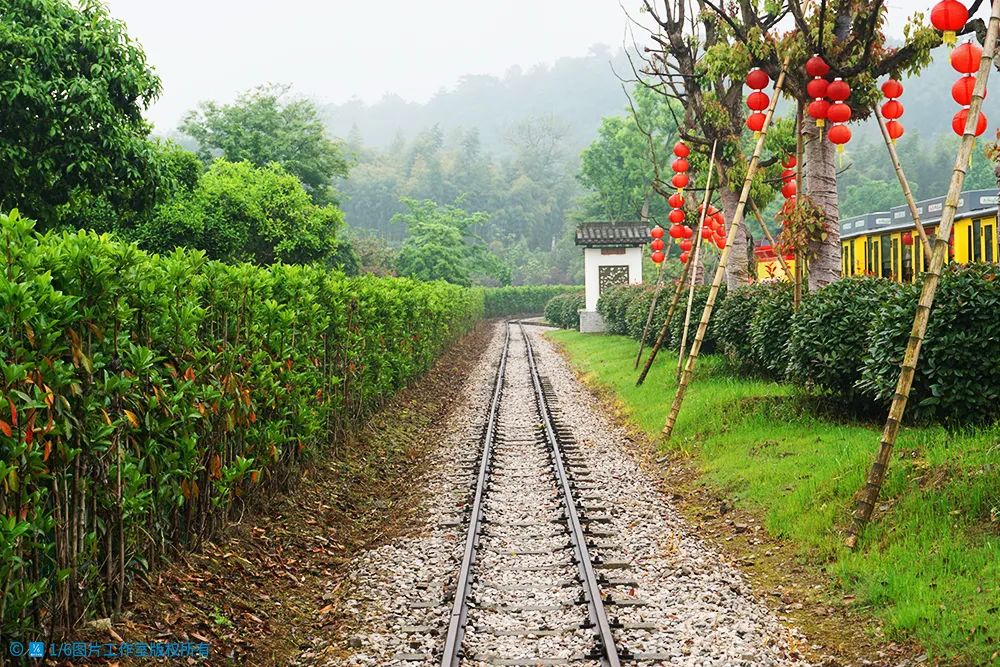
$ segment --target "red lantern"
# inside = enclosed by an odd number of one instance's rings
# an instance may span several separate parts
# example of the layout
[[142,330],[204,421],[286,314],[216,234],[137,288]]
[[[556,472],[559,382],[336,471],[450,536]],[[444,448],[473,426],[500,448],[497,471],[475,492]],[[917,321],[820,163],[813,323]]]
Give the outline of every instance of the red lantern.
[[828,120],[834,123],[844,123],[849,121],[851,117],[851,107],[843,102],[836,102],[829,107],[827,115]]
[[898,120],[903,114],[904,108],[902,104],[895,99],[891,99],[882,106],[881,111],[883,117],[889,120]]
[[748,117],[746,121],[746,125],[752,132],[758,133],[762,131],[766,117],[765,114],[759,112],[755,112]]
[[829,84],[824,78],[815,78],[807,84],[807,96],[814,99],[826,97]]
[[850,97],[851,91],[850,87],[848,83],[837,77],[833,82],[830,83],[827,89],[827,96],[831,101],[838,102],[846,101]]
[[665,233],[663,228],[659,226],[655,226],[650,232],[651,237],[655,239],[662,239]]
[[795,170],[791,169],[785,169],[781,174],[781,180],[785,183],[795,180],[796,176]]
[[682,208],[684,204],[684,199],[682,194],[678,193],[675,193],[669,197],[668,201],[669,205],[673,208]]
[[[669,215],[669,220],[676,225],[677,225],[685,221],[685,214],[683,210],[679,209],[672,209]],[[670,235],[673,236],[673,234]]]
[[661,251],[654,251],[651,256],[651,260],[658,265],[664,261],[665,257],[664,253]]
[[904,128],[897,120],[891,120],[886,123],[887,131],[891,139],[894,141],[901,137],[904,133]]
[[746,104],[748,108],[754,111],[762,111],[768,108],[770,100],[767,94],[756,90],[747,97]]
[[674,155],[680,158],[685,158],[689,156],[690,150],[688,146],[681,141],[678,141],[675,145],[673,149]]
[[694,233],[693,229],[687,225],[682,225],[683,237],[685,239],[689,239],[693,237]]
[[691,251],[692,247],[692,241],[688,239],[682,239],[679,244],[680,249],[685,252]]
[[797,165],[797,161],[795,155],[787,155],[785,159],[782,162],[782,166],[786,169],[792,169]]
[[669,236],[674,239],[679,239],[683,237],[683,231],[680,224],[675,224],[671,226],[669,232]]
[[902,244],[905,246],[913,246],[913,236],[911,232],[904,232],[902,235]]
[[718,235],[715,240],[716,245],[720,250],[726,248],[726,239],[723,235]]
[[935,28],[943,33],[942,38],[943,43],[953,45],[956,40],[956,33],[964,27],[969,18],[967,7],[957,0],[943,0],[932,8],[930,18],[932,24]]
[[711,226],[707,226],[702,229],[701,234],[703,239],[707,240],[711,240],[714,236],[714,231]]
[[812,118],[816,120],[816,125],[820,127],[824,126],[830,104],[824,99],[819,99],[810,103],[807,108],[808,113]]
[[805,69],[808,75],[812,77],[823,77],[830,71],[830,67],[821,56],[815,54],[810,58],[808,59],[805,65]]
[[717,226],[720,230],[724,230],[725,226],[725,220],[721,211],[718,211],[712,218],[715,222]]
[[673,176],[671,183],[675,188],[682,189],[687,186],[689,182],[689,178],[686,173],[678,173]]
[[951,90],[953,99],[959,104],[963,106],[970,106],[976,79],[973,75],[965,75],[956,81]]
[[900,98],[903,92],[903,87],[900,82],[894,79],[889,79],[882,85],[881,89],[885,97],[889,99]]
[[[962,109],[953,116],[952,126],[955,133],[960,136],[964,135],[969,109]],[[974,135],[979,136],[986,130],[987,124],[987,120],[984,114],[980,112],[976,125]]]
[[782,196],[787,199],[795,195],[797,190],[796,182],[793,180],[788,182],[787,182],[782,186],[781,191]]
[[655,251],[661,251],[665,246],[664,241],[660,238],[656,238],[650,243],[650,247]]
[[829,140],[837,146],[837,152],[843,152],[845,144],[851,140],[851,131],[846,125],[835,125],[828,131]]
[[689,258],[689,252],[682,252],[679,257],[679,259],[682,264],[686,264]]
[[761,68],[755,68],[749,72],[746,78],[746,83],[749,88],[756,90],[760,90],[767,87],[770,82],[769,76]]
[[950,56],[950,61],[953,68],[960,73],[965,74],[975,74],[979,68],[982,56],[982,48],[971,42],[967,42],[960,45],[953,50]]
[[674,172],[681,173],[686,173],[689,169],[689,165],[688,161],[684,158],[677,158],[672,164],[672,168]]

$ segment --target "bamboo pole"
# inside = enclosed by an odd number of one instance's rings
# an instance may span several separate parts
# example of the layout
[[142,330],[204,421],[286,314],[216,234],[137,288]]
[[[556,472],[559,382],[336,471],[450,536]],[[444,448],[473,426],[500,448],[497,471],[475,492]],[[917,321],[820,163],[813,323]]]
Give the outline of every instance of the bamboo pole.
[[[796,123],[796,199],[800,196],[803,186],[803,178],[804,170],[803,166],[804,152],[802,129],[802,124],[804,112],[804,106],[801,100],[797,102]],[[803,254],[800,248],[796,248],[794,255],[793,298],[793,311],[797,311],[801,303],[802,293],[803,265]]]
[[663,261],[658,264],[657,269],[657,276],[653,298],[651,301],[643,331],[640,340],[639,348],[634,363],[634,369],[638,369],[639,363],[641,359],[645,344],[645,341],[649,331],[662,286],[663,268],[666,258],[666,254]]
[[925,256],[931,257],[933,253],[929,239],[923,227],[915,201],[897,153],[894,142],[888,132],[887,125],[883,117],[879,113],[872,111],[876,117],[892,163],[915,224],[916,230],[921,240]]
[[687,388],[690,382],[725,272],[734,242],[744,216],[746,207],[754,177],[758,168],[764,143],[784,81],[789,59],[786,55],[774,89],[773,95],[751,158],[736,210],[733,216],[725,248],[722,251],[716,271],[690,353],[663,430],[664,437],[669,440]]
[[751,199],[749,203],[752,211],[764,234],[775,251],[776,257],[780,264],[786,276],[790,281],[793,278],[791,269],[782,255],[777,249],[777,245],[775,240],[768,228],[761,212],[755,202]]
[[938,230],[934,240],[934,253],[922,287],[909,339],[901,365],[899,379],[883,431],[878,454],[871,468],[865,485],[859,493],[857,504],[849,534],[845,542],[847,547],[853,549],[860,533],[870,518],[885,478],[888,464],[900,427],[919,360],[920,351],[940,277],[948,252],[948,244],[963,183],[976,140],[974,132],[981,109],[987,82],[994,61],[1000,22],[1000,2],[994,2],[979,69],[964,132],[956,159]]
[[664,341],[674,314],[679,303],[691,264],[689,261],[683,268],[681,275],[678,280],[674,295],[672,301],[653,347],[651,349],[650,354],[636,382],[636,386],[641,386],[645,380],[658,353]]
[[697,278],[698,264],[702,242],[702,233],[707,215],[712,192],[712,178],[714,169],[717,144],[717,139],[713,143],[708,173],[706,179],[705,192],[702,205],[700,218],[695,235],[695,249],[693,258],[689,258],[689,263],[693,264],[691,271],[690,285],[682,336],[680,341],[677,367],[674,383],[679,382],[683,366],[684,355],[690,323],[693,300]]

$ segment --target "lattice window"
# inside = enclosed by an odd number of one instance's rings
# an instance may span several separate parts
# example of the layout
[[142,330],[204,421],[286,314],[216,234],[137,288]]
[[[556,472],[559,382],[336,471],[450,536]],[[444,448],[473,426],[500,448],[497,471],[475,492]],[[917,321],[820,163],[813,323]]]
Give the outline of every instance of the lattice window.
[[607,265],[599,267],[599,294],[603,294],[606,290],[616,286],[629,283],[629,267],[626,265]]

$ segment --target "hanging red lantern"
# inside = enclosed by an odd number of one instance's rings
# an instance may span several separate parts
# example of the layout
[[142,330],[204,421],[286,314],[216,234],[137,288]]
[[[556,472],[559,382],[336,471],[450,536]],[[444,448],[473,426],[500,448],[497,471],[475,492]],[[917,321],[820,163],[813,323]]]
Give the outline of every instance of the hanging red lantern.
[[770,79],[766,72],[759,68],[755,68],[748,73],[746,79],[746,86],[755,90],[760,90],[765,88],[770,84]]
[[903,115],[904,109],[903,105],[895,99],[889,99],[881,108],[881,112],[884,118],[888,120],[897,120]]
[[971,102],[976,80],[975,76],[971,75],[964,75],[953,84],[951,91],[953,99],[959,104],[963,106],[970,106]]
[[763,111],[769,107],[770,100],[767,94],[760,91],[755,91],[748,96],[746,102],[747,107],[753,111]]
[[830,67],[822,57],[815,53],[813,56],[809,58],[805,64],[805,69],[808,75],[814,77],[823,77],[830,71]]
[[714,230],[711,226],[707,226],[702,229],[701,234],[703,239],[707,240],[711,240],[714,236]]
[[688,239],[692,238],[694,234],[693,229],[687,225],[682,225],[683,238]]
[[758,133],[762,131],[766,117],[764,113],[756,112],[747,117],[746,125],[752,132]]
[[797,190],[796,182],[793,180],[788,182],[787,182],[782,186],[781,191],[782,196],[787,199],[795,195]]
[[671,183],[675,188],[682,189],[689,184],[689,178],[686,173],[678,173],[673,176]]
[[669,215],[669,220],[676,225],[684,222],[685,218],[685,214],[683,210],[679,209],[672,209]]
[[679,259],[682,264],[686,264],[688,262],[689,256],[689,252],[682,252],[679,257]]
[[720,250],[726,248],[726,239],[723,235],[718,235],[715,240],[716,245]]
[[661,251],[654,251],[651,256],[651,260],[658,265],[664,261],[665,257],[664,253]]
[[785,183],[787,183],[795,180],[796,176],[796,173],[794,169],[784,169],[781,174],[781,180]]
[[675,193],[669,197],[668,200],[669,205],[673,208],[683,208],[684,202],[684,196],[680,193]]
[[[964,136],[969,109],[962,109],[953,116],[952,125],[953,131],[960,136]],[[980,112],[974,132],[975,136],[980,136],[987,129],[987,120],[984,113]]]
[[686,252],[692,250],[692,241],[688,239],[682,239],[679,244],[680,249]]
[[831,101],[838,102],[846,101],[850,97],[851,91],[849,84],[840,78],[836,78],[834,81],[830,83],[827,89],[827,96]]
[[824,78],[814,78],[808,83],[806,88],[808,97],[815,99],[826,97],[829,84]]
[[689,156],[690,152],[690,148],[686,144],[681,141],[675,143],[673,150],[674,155],[680,158],[685,158]]
[[669,232],[669,236],[674,239],[679,239],[683,237],[683,231],[680,224],[675,224],[671,226]]
[[683,158],[677,158],[672,164],[672,168],[674,172],[679,173],[686,173],[689,169],[689,164],[687,159]]
[[851,140],[851,130],[845,125],[835,125],[829,130],[828,134],[830,141],[836,145],[837,152],[843,152],[845,144]]
[[974,74],[978,72],[982,56],[982,48],[976,44],[971,42],[965,42],[957,47],[951,52],[950,61],[953,68],[960,73],[965,74]]
[[942,38],[943,44],[952,45],[956,42],[956,33],[964,27],[969,18],[967,7],[957,0],[943,0],[932,8],[930,16],[931,23],[935,28],[943,33]]
[[905,246],[913,246],[913,236],[911,232],[904,232],[902,235],[902,244]]
[[851,110],[850,106],[843,102],[837,101],[828,108],[827,119],[834,123],[844,123],[849,121],[851,117]]
[[826,99],[818,99],[808,104],[807,111],[809,116],[815,120],[818,127],[822,127],[824,126],[830,104]]
[[895,120],[889,120],[886,124],[887,131],[891,139],[894,141],[901,137],[905,133],[902,124]]
[[660,238],[656,238],[650,243],[650,247],[655,251],[663,250],[665,246],[664,241]]
[[885,97],[889,99],[900,98],[903,92],[903,87],[900,82],[894,79],[889,79],[882,85],[881,89]]
[[782,166],[786,169],[792,169],[797,166],[797,161],[795,155],[790,154],[785,157],[782,162]]
[[655,239],[662,239],[665,232],[663,228],[659,226],[655,226],[650,232],[651,237]]

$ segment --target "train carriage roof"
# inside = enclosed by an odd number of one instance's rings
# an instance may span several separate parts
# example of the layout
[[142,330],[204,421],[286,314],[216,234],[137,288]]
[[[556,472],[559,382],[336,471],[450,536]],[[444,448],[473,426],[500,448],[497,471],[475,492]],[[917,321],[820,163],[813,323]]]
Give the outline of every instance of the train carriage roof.
[[[904,204],[892,208],[888,211],[870,213],[845,219],[840,222],[840,238],[850,238],[866,234],[914,228],[914,221],[908,206]],[[998,188],[966,191],[961,194],[958,204],[957,216],[961,218],[996,213],[998,209]],[[941,218],[945,197],[939,197],[918,201],[916,205],[918,213],[924,226],[936,224]]]

